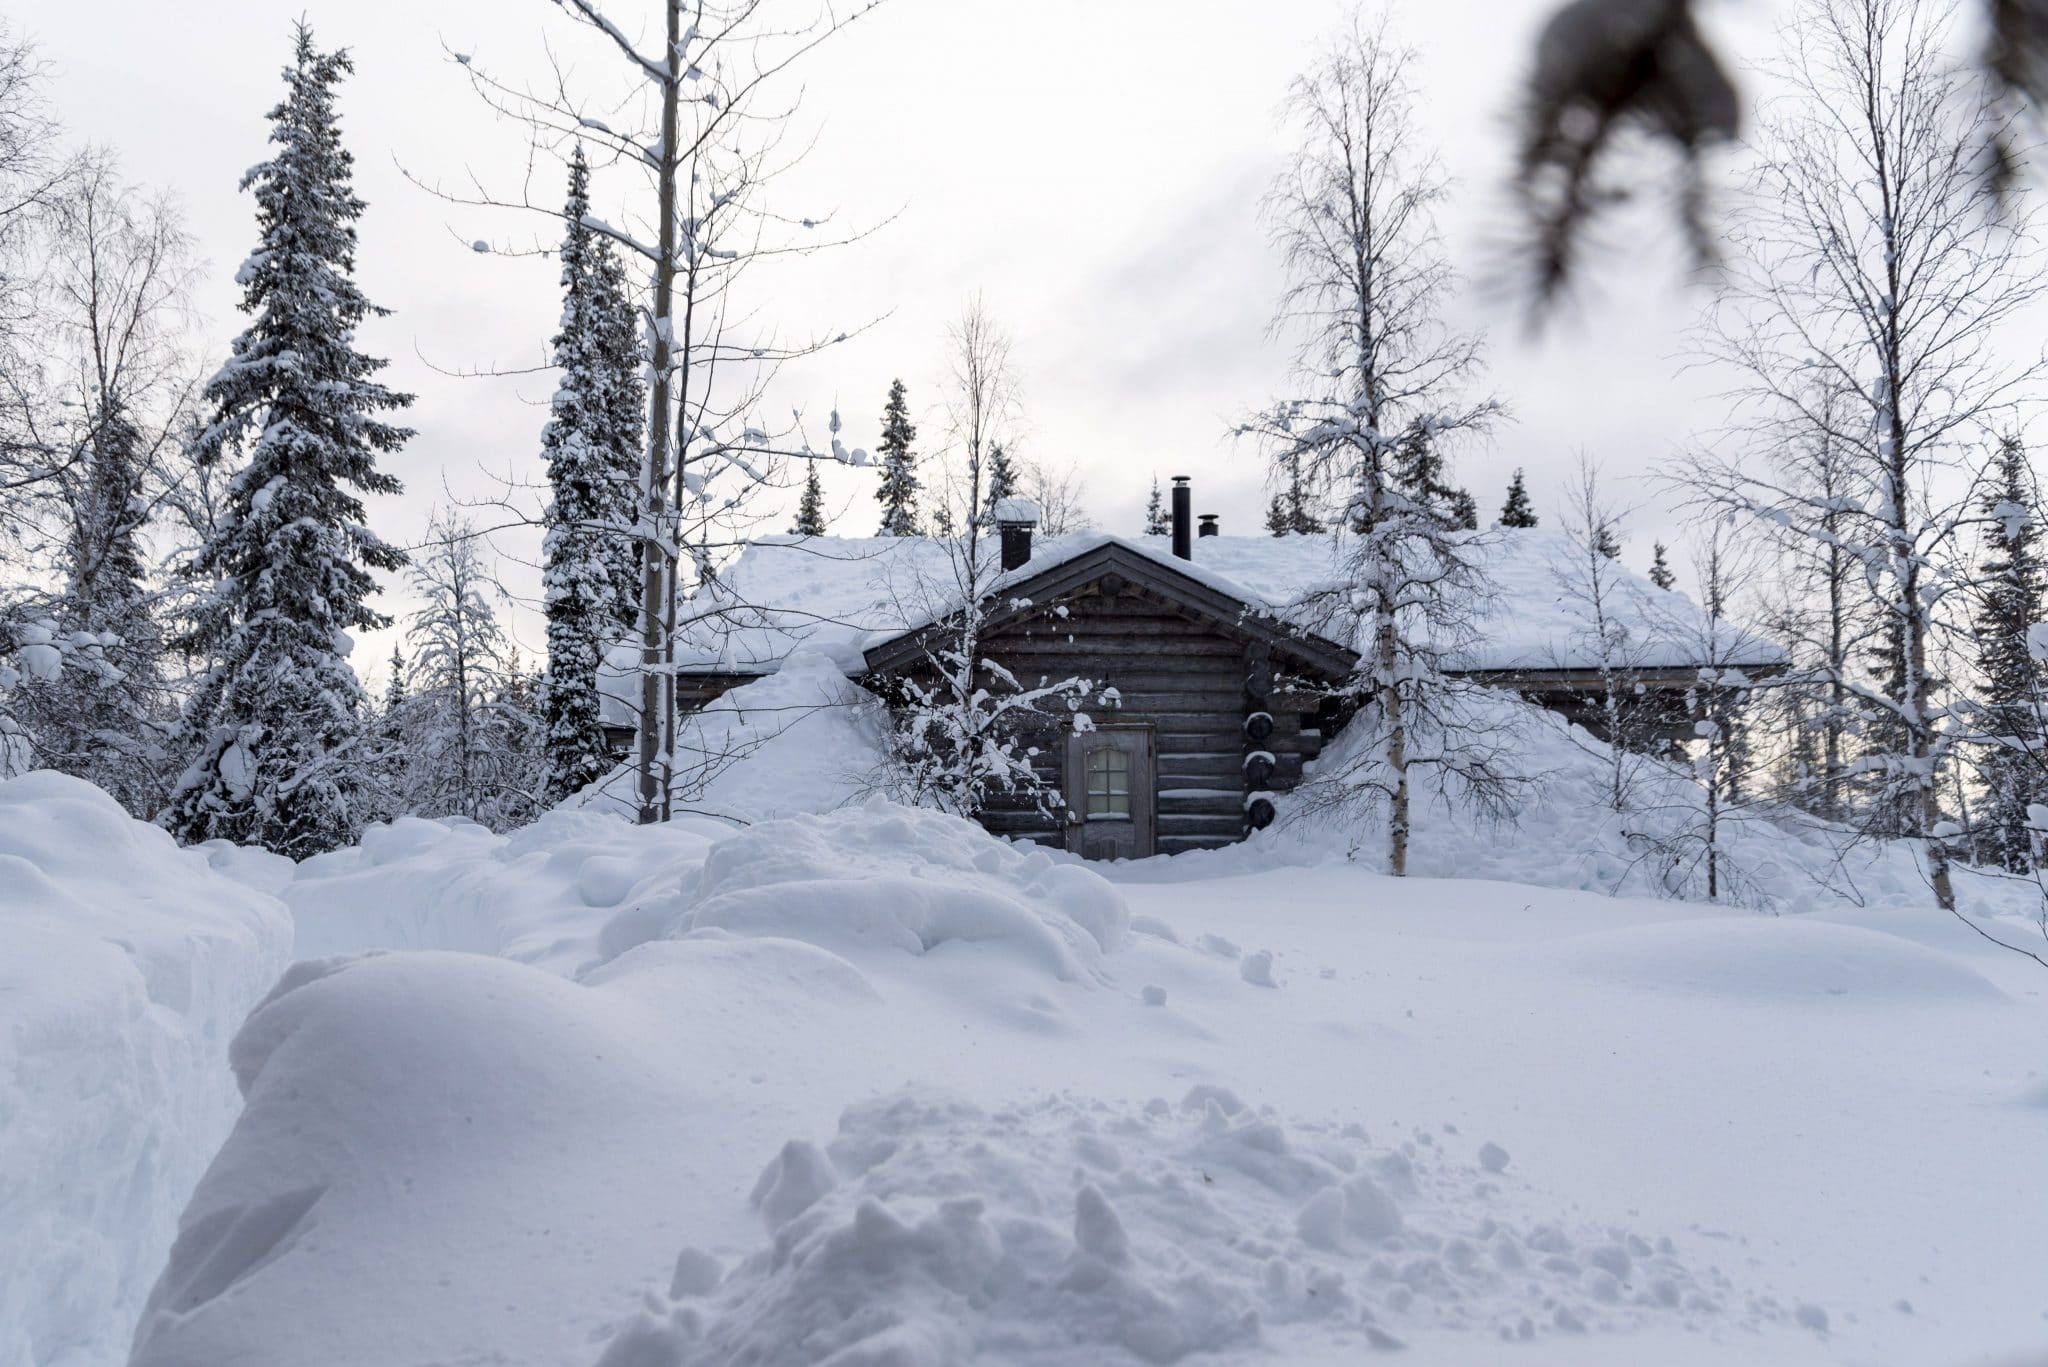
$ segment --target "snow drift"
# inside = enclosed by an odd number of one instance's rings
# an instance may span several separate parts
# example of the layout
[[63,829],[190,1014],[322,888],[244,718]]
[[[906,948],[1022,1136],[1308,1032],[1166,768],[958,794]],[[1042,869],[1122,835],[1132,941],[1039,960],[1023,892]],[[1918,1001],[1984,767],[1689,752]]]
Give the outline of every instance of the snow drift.
[[180,1208],[232,1122],[239,1102],[225,1062],[228,1038],[286,965],[291,935],[285,910],[276,900],[214,871],[205,850],[180,850],[164,831],[129,818],[110,797],[77,779],[41,771],[0,783],[0,1363],[75,1367],[120,1361],[129,1327],[171,1240]]
[[840,949],[884,946],[922,955],[949,943],[1004,944],[1061,979],[1078,978],[1121,944],[1129,919],[1122,897],[1092,870],[1056,860],[1041,848],[1003,843],[962,818],[874,799],[855,809],[757,826],[711,848],[691,908],[680,923],[686,929],[722,928],[751,934],[789,936]]

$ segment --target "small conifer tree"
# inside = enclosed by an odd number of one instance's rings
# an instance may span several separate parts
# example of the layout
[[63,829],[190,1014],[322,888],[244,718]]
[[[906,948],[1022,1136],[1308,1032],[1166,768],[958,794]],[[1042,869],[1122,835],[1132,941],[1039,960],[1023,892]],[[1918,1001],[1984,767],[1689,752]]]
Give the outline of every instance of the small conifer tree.
[[806,536],[824,536],[827,531],[821,483],[816,461],[807,461],[806,481],[795,521],[790,534]]
[[1658,588],[1668,591],[1674,588],[1676,580],[1675,575],[1668,565],[1666,545],[1657,541],[1653,546],[1653,561],[1648,577]]
[[1517,468],[1514,472],[1498,522],[1502,528],[1524,529],[1538,527],[1538,519],[1526,489],[1523,469]]
[[1148,536],[1170,536],[1171,526],[1164,504],[1160,483],[1155,474],[1147,504],[1144,534]]
[[898,378],[892,382],[885,405],[881,438],[877,448],[881,463],[881,482],[875,494],[883,509],[879,532],[882,536],[914,536],[919,534],[918,495],[922,484],[916,473],[916,457],[912,448],[918,431],[909,418],[906,388]]

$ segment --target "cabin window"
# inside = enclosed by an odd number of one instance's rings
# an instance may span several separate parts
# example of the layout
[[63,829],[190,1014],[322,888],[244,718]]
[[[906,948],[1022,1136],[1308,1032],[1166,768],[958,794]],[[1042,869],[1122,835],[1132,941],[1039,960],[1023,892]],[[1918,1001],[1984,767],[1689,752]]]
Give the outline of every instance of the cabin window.
[[1086,814],[1090,817],[1128,817],[1130,813],[1130,757],[1127,751],[1114,745],[1104,745],[1091,750],[1087,757],[1087,799]]

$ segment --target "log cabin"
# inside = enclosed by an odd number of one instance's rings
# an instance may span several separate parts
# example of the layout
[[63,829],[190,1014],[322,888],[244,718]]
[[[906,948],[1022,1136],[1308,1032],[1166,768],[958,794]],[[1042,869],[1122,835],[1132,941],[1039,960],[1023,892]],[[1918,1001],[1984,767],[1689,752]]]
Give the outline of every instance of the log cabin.
[[[1087,705],[1038,718],[1023,739],[1034,748],[1033,767],[1066,801],[1050,817],[1026,800],[997,803],[980,818],[993,833],[1062,846],[1089,859],[1140,857],[1227,845],[1274,820],[1274,797],[1300,786],[1349,715],[1346,686],[1359,660],[1331,603],[1341,601],[1340,550],[1328,536],[1223,537],[1213,514],[1193,519],[1188,481],[1175,479],[1170,536],[1126,538],[1094,532],[1039,539],[1035,505],[1010,499],[997,508],[997,534],[983,553],[998,558],[983,594],[982,655],[1025,686],[1071,678],[1090,681]],[[900,702],[904,681],[925,675],[960,606],[951,548],[932,538],[761,537],[695,596],[677,644],[677,701],[689,710],[775,671],[795,649],[817,650],[885,701]],[[1571,539],[1546,530],[1493,530],[1474,539],[1498,596],[1473,608],[1477,629],[1450,661],[1454,672],[1522,695],[1598,731],[1607,669],[1627,671],[1633,735],[1677,743],[1692,733],[1688,697],[1707,667],[1756,677],[1785,667],[1783,652],[1756,634],[1710,621],[1682,594],[1661,590],[1617,564],[1602,565],[1610,626],[1602,669],[1571,585],[1581,571]]]

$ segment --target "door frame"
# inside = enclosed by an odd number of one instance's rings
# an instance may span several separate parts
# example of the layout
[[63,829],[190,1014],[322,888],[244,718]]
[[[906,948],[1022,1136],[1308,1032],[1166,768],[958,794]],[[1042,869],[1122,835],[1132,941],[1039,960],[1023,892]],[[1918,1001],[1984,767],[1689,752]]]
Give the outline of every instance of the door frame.
[[1086,755],[1090,748],[1089,737],[1128,737],[1139,742],[1134,748],[1130,793],[1133,858],[1145,858],[1157,853],[1157,729],[1151,722],[1099,725],[1086,730],[1070,729],[1066,741],[1063,792],[1067,813],[1065,844],[1068,851],[1083,853],[1086,818]]

